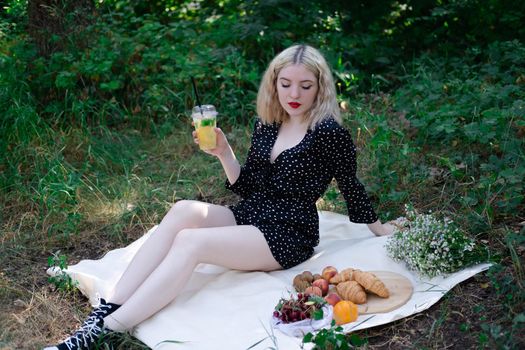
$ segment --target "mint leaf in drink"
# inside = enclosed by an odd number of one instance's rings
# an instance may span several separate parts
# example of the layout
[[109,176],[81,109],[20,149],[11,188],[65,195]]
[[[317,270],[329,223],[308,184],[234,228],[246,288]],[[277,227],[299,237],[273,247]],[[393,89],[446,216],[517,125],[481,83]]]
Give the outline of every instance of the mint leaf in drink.
[[216,119],[202,119],[201,121],[201,125],[199,126],[203,127],[210,126],[214,126],[215,120]]

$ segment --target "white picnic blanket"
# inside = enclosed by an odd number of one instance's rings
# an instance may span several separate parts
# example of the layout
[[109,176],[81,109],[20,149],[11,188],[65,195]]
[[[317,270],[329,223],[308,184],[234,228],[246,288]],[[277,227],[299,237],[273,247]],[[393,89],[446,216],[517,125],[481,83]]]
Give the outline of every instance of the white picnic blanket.
[[[289,297],[293,289],[291,282],[295,275],[305,270],[319,272],[328,264],[338,268],[353,267],[365,270],[383,270],[395,272],[407,277],[414,284],[414,292],[410,300],[400,308],[384,314],[360,315],[356,322],[344,325],[346,332],[385,324],[428,309],[457,284],[488,268],[490,264],[482,264],[468,268],[444,278],[425,279],[406,269],[402,263],[396,263],[388,257],[384,246],[388,237],[375,237],[364,224],[352,224],[345,215],[319,211],[321,242],[312,258],[289,270],[266,273],[234,271],[212,265],[202,264],[197,267],[187,286],[174,301],[154,316],[140,324],[135,330],[134,335],[151,348],[160,350],[173,349],[246,349],[256,344],[253,349],[265,349],[277,343],[279,349],[292,350],[301,348],[302,339],[291,337],[271,328],[271,318],[274,307],[281,297]],[[142,237],[126,247],[108,252],[104,257],[98,260],[84,260],[66,270],[78,282],[80,290],[95,304],[99,295],[104,298],[116,282],[139,247],[155,228],[154,227]],[[168,341],[181,341],[185,343],[173,343]]]

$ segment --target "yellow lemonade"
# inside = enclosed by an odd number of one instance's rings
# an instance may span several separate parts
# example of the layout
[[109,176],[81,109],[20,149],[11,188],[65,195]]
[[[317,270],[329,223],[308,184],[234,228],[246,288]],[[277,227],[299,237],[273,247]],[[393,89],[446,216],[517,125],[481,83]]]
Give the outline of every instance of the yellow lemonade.
[[192,111],[192,116],[199,144],[200,150],[207,150],[212,149],[216,147],[216,135],[214,129],[216,126],[216,118],[218,113],[213,105],[203,105],[201,106],[195,106]]
[[200,149],[205,150],[212,149],[216,147],[216,135],[214,129],[216,126],[216,119],[214,116],[213,118],[195,119],[194,123],[197,132],[197,136],[199,141],[199,145]]

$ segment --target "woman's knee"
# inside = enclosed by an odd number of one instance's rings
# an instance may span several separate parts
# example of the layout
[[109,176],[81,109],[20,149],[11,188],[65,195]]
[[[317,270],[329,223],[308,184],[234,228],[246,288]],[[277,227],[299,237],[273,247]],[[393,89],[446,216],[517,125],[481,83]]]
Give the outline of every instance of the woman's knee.
[[195,222],[199,222],[197,211],[195,207],[194,201],[185,200],[181,200],[172,205],[170,209],[163,218],[161,223],[157,230],[156,229],[153,235],[157,237],[161,236],[163,237],[168,236],[172,239],[176,236],[181,229],[192,227],[196,226]]
[[197,201],[189,200],[180,200],[173,204],[169,211],[167,215],[171,217],[176,218],[180,220],[191,221],[199,219],[203,216],[203,206],[202,208],[203,203]]
[[170,212],[185,212],[194,209],[192,209],[197,202],[192,200],[179,200],[173,204],[170,210]]

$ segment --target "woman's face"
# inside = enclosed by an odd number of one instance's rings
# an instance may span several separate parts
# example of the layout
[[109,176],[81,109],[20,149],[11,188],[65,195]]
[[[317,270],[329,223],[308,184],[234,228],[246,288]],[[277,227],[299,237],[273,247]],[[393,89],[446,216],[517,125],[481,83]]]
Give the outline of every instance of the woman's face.
[[302,64],[294,64],[281,69],[277,77],[277,89],[279,101],[281,105],[291,118],[298,117],[303,117],[306,112],[311,108],[316,98],[318,90],[317,77]]

